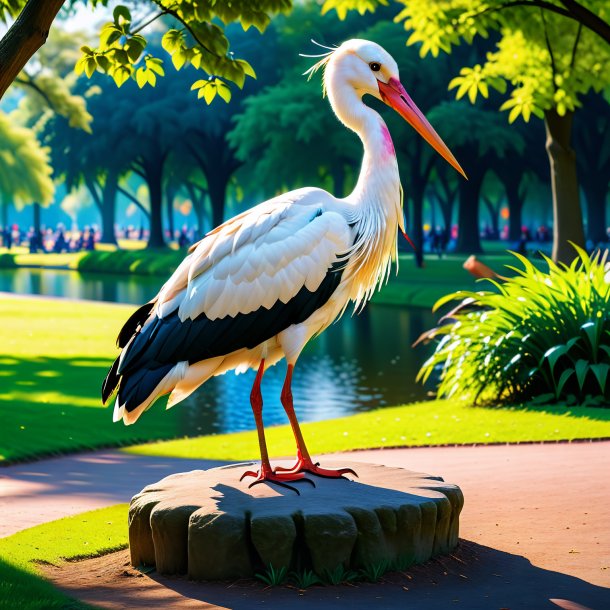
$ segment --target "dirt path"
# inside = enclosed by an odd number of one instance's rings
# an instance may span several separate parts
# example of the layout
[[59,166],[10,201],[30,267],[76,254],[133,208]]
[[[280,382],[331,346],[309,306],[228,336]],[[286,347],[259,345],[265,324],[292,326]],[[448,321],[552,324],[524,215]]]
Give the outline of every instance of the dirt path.
[[[410,449],[356,452],[346,455],[347,459],[395,465],[439,475],[463,488],[466,502],[461,520],[462,544],[456,557],[415,568],[406,576],[394,576],[382,585],[312,589],[301,595],[292,589],[265,590],[250,582],[227,585],[194,584],[180,579],[163,579],[154,574],[143,576],[126,566],[126,554],[71,564],[53,571],[52,578],[72,594],[104,608],[131,608],[161,606],[172,609],[198,607],[254,608],[266,606],[316,608],[414,608],[422,610],[458,607],[474,609],[526,608],[534,610],[548,608],[607,610],[610,601],[610,442],[593,443]],[[97,507],[127,500],[145,484],[159,479],[167,473],[201,467],[201,462],[142,457],[108,451],[0,469],[0,488],[10,488],[0,501],[0,513],[14,530],[15,523],[25,527],[42,516],[31,507],[33,498],[45,497],[44,520]]]

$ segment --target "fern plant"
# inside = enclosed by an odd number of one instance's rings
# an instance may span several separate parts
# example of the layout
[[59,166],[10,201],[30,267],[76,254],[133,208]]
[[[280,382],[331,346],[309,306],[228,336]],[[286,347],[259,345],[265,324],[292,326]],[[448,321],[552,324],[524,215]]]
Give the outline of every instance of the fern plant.
[[439,397],[464,396],[483,403],[534,402],[538,403],[563,401],[569,404],[610,404],[610,286],[606,261],[608,252],[590,258],[583,249],[576,247],[578,256],[570,266],[556,264],[545,256],[548,272],[541,271],[523,256],[513,253],[524,268],[510,267],[518,275],[503,280],[490,280],[497,291],[465,292],[461,291],[445,296],[435,304],[435,310],[453,300],[462,300],[462,304],[451,314],[452,323],[442,325],[430,331],[424,336],[440,340],[434,353],[424,364],[418,374],[418,380],[425,382],[434,371],[440,371]]
[[284,566],[277,569],[270,563],[264,573],[256,573],[255,577],[271,587],[282,585],[287,579],[288,573],[288,568]]

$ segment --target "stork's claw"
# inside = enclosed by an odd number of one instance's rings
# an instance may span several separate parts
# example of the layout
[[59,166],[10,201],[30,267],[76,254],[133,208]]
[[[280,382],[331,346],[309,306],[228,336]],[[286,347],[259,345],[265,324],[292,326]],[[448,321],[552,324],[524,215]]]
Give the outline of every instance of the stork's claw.
[[276,467],[275,472],[276,474],[292,476],[296,474],[301,474],[304,472],[308,472],[315,475],[327,478],[344,478],[343,475],[348,474],[358,477],[357,473],[350,468],[330,469],[321,468],[319,462],[313,463],[312,459],[300,457],[294,466],[290,468]]
[[310,483],[315,488],[315,482],[307,477],[302,473],[298,472],[292,473],[277,473],[269,468],[263,468],[259,471],[245,471],[240,478],[241,482],[246,476],[251,476],[257,479],[247,487],[251,488],[255,485],[266,482],[269,483],[273,483],[293,491],[300,495],[300,493],[297,488],[287,484],[289,482],[301,481]]

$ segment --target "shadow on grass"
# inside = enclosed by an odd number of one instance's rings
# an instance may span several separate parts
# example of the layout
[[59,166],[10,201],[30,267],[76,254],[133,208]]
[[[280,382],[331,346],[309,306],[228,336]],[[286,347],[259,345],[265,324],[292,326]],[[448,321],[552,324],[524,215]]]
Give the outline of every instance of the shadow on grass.
[[0,428],[0,464],[68,452],[172,438],[180,434],[182,426],[179,410],[166,412],[162,409],[152,409],[135,427],[112,423],[112,406],[102,407],[99,389],[111,363],[108,359],[89,357],[42,357],[31,359],[0,355],[0,414],[3,422]]
[[35,573],[33,569],[26,569],[0,558],[0,610],[38,610],[42,608],[49,609],[60,608],[66,610],[73,610],[89,608],[90,606],[74,600],[70,598],[47,581]]

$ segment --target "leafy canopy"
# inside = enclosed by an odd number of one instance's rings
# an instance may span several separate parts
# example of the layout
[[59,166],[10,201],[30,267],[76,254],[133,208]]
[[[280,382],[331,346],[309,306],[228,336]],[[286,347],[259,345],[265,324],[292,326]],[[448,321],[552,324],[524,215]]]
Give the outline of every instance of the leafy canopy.
[[0,113],[0,197],[5,201],[12,201],[18,208],[35,201],[45,205],[52,201],[54,194],[54,186],[50,176],[52,171],[49,165],[48,149],[41,147],[33,131],[16,125],[14,116]]
[[[394,0],[405,7],[396,17],[410,33],[406,43],[420,45],[420,54],[437,56],[440,51],[449,52],[462,41],[471,43],[476,36],[497,38],[496,49],[486,55],[484,62],[464,68],[449,84],[450,89],[455,89],[457,100],[467,95],[473,104],[479,95],[488,98],[490,87],[504,93],[510,84],[510,96],[500,108],[509,111],[509,123],[521,117],[528,122],[532,114],[542,118],[545,111],[554,110],[562,116],[580,106],[579,97],[592,90],[599,92],[610,87],[610,72],[606,68],[610,60],[610,45],[592,31],[575,21],[553,11],[537,7],[535,2],[512,2],[505,0]],[[324,10],[336,9],[340,17],[349,9],[372,10],[382,4],[381,0],[360,1],[354,0],[326,0]],[[610,0],[587,0],[580,3],[605,21],[610,20]],[[547,4],[559,6],[560,2],[554,1]]]
[[[129,79],[134,79],[140,88],[156,85],[159,78],[165,76],[164,59],[151,50],[144,31],[159,19],[163,25],[162,48],[177,69],[190,65],[203,74],[191,85],[208,104],[217,96],[228,102],[231,96],[230,82],[242,88],[247,76],[255,78],[255,72],[247,61],[233,56],[224,26],[238,22],[245,31],[253,26],[262,32],[269,23],[272,15],[290,10],[293,0],[141,0],[131,3],[144,16],[135,18],[127,5],[121,4],[114,7],[112,20],[101,27],[98,47],[81,46],[82,55],[76,63],[76,72],[90,77],[97,71],[110,75],[119,88]],[[0,0],[0,20],[5,21],[20,14],[28,0]],[[108,5],[108,0],[72,0],[65,5],[71,7],[79,3],[95,7]]]

